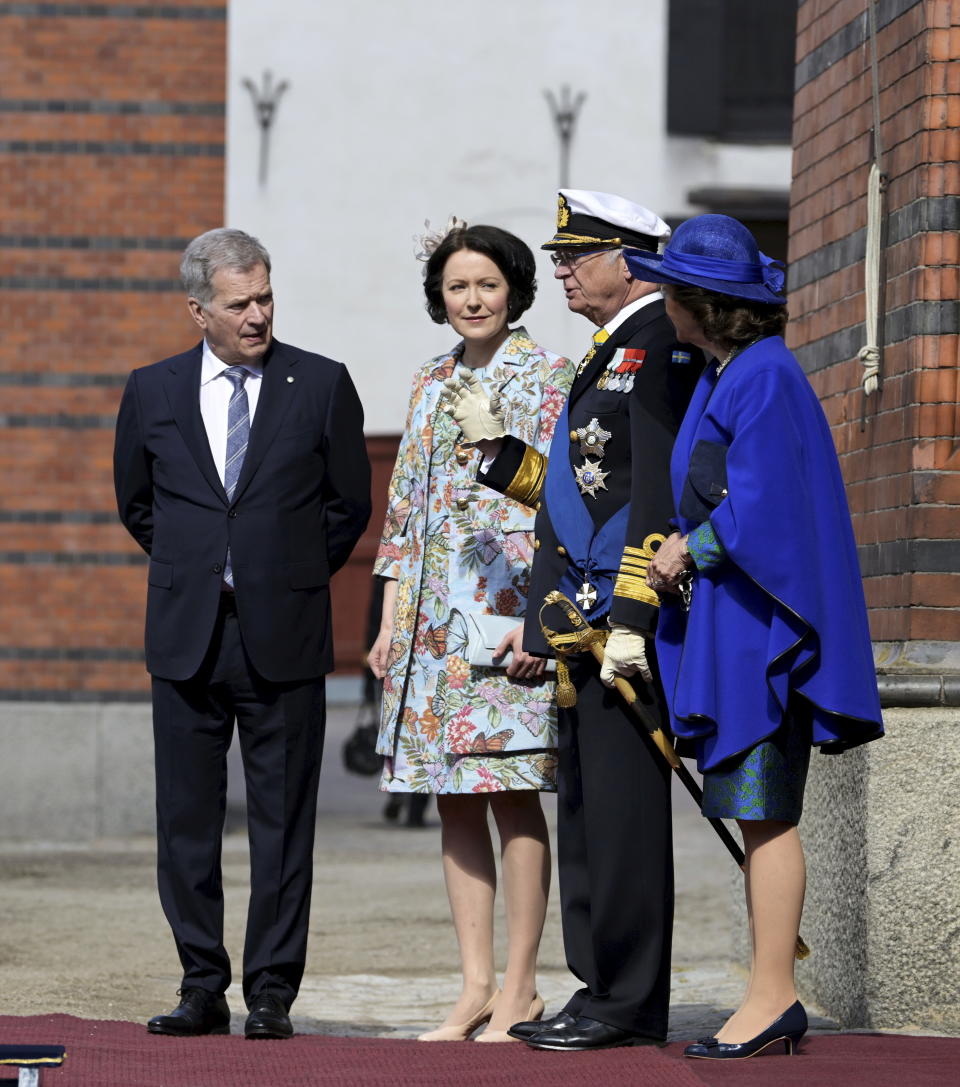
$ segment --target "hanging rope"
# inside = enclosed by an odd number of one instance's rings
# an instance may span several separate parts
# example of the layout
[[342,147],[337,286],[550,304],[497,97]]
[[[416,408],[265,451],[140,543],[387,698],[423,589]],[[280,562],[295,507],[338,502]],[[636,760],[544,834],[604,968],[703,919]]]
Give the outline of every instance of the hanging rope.
[[878,390],[881,352],[878,343],[880,271],[880,242],[882,207],[881,172],[875,160],[870,169],[867,197],[868,206],[866,248],[864,267],[865,318],[866,344],[859,350],[858,357],[864,368],[862,378],[863,391],[869,396]]
[[873,124],[873,160],[869,173],[867,193],[867,225],[864,270],[865,322],[866,343],[857,354],[863,366],[862,387],[867,397],[877,392],[879,387],[882,357],[882,276],[885,176],[882,170],[882,155],[876,27],[875,0],[867,0],[871,53]]

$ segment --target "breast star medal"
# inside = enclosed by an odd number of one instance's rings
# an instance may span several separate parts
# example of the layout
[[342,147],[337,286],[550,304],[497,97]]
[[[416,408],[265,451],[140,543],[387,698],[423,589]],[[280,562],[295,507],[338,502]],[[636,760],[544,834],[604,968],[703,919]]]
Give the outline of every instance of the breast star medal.
[[576,601],[580,608],[585,611],[589,610],[596,604],[597,596],[596,590],[588,581],[584,581],[580,589],[576,594]]
[[593,418],[587,426],[578,428],[576,432],[580,445],[580,453],[585,457],[593,454],[603,458],[605,451],[605,445],[613,435],[600,426],[597,418]]
[[605,480],[609,473],[600,469],[599,461],[595,462],[585,457],[584,465],[574,468],[576,482],[582,494],[597,498],[597,488],[606,490]]

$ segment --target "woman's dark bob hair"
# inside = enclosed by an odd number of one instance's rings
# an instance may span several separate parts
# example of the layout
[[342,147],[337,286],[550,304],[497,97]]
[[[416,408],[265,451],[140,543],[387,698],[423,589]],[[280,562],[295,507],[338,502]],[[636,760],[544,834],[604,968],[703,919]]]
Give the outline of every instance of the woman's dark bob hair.
[[787,308],[785,304],[763,303],[719,293],[697,286],[682,284],[664,284],[662,289],[670,298],[689,312],[710,342],[730,348],[742,346],[760,338],[784,334],[787,320]]
[[515,235],[494,226],[478,225],[455,229],[449,232],[427,261],[424,285],[427,312],[435,323],[442,324],[447,320],[446,307],[443,300],[442,287],[443,270],[449,257],[459,250],[468,249],[488,257],[499,269],[508,282],[508,322],[516,321],[532,304],[536,295],[535,260],[529,247]]

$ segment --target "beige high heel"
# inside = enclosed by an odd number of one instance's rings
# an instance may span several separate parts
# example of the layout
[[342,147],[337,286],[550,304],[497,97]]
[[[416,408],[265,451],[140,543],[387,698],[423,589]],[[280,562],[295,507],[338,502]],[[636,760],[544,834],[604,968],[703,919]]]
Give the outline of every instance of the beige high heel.
[[442,1026],[419,1036],[417,1040],[423,1042],[445,1042],[466,1041],[478,1027],[488,1022],[492,1017],[494,1005],[500,993],[499,988],[480,1010],[465,1023],[461,1024]]
[[[511,1036],[505,1031],[494,1031],[486,1030],[479,1035],[474,1040],[478,1042],[514,1042],[522,1040]],[[527,1015],[524,1021],[539,1021],[545,1009],[545,1004],[539,994],[535,994]]]

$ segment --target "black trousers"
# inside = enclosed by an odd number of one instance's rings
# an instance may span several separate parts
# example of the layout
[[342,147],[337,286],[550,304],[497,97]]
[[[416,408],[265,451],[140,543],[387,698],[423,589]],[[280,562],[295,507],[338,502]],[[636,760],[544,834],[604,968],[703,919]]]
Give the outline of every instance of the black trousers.
[[[572,661],[571,676],[578,693],[576,707],[559,710],[558,819],[558,865],[564,944],[569,968],[584,986],[567,1002],[566,1010],[654,1039],[664,1039],[667,1031],[674,893],[669,768],[639,720],[631,714],[616,692],[602,685],[597,663],[587,656]],[[655,717],[662,718],[663,700],[635,676],[634,684]]]
[[233,600],[225,594],[208,654],[197,676],[182,682],[153,677],[159,894],[183,968],[183,984],[222,994],[231,982],[231,964],[223,942],[224,903],[221,868],[221,846],[226,804],[226,758],[236,721],[242,753],[247,796],[251,886],[243,958],[243,992],[248,1004],[260,992],[271,991],[289,1006],[296,996],[304,969],[310,905],[317,792],[325,724],[325,678],[293,684],[271,684],[254,672],[245,654]]

